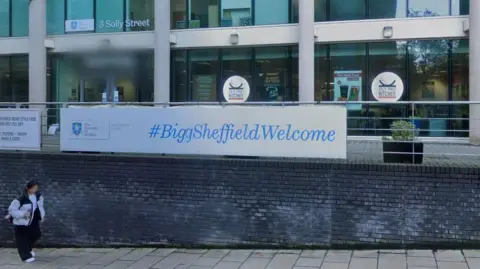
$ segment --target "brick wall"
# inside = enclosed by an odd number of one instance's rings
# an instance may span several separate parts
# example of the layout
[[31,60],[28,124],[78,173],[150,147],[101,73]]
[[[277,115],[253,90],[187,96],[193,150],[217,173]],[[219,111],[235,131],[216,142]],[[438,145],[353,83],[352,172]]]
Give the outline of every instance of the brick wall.
[[[259,245],[309,245],[320,246],[375,245],[386,244],[392,246],[415,244],[429,245],[476,244],[480,241],[480,196],[479,182],[480,168],[438,167],[371,164],[325,163],[254,160],[175,158],[163,158],[21,153],[3,153],[0,157],[0,207],[5,211],[10,201],[18,195],[22,184],[31,179],[41,180],[45,197],[47,214],[43,240],[43,245],[62,245],[95,246],[107,244],[154,244],[233,245],[254,244]],[[12,227],[4,221],[0,226],[0,242],[12,243]]]

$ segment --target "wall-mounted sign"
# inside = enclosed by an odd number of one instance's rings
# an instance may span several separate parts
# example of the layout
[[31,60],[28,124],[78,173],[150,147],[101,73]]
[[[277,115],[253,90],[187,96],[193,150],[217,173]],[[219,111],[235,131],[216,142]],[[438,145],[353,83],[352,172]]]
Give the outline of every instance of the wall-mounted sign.
[[150,28],[151,26],[151,22],[148,18],[143,20],[102,20],[98,22],[98,26],[99,28],[118,29],[128,28],[141,27]]
[[189,107],[145,108],[61,108],[61,151],[109,152],[171,154],[216,155],[330,158],[346,159],[347,141],[346,125],[347,109],[341,105],[327,105],[323,106],[250,107],[240,106],[212,107],[193,106]]
[[65,31],[66,33],[73,32],[87,32],[94,31],[95,27],[95,20],[93,19],[84,19],[82,20],[66,20],[65,23]]
[[374,97],[377,101],[382,102],[395,102],[401,99],[404,91],[404,85],[402,80],[397,74],[390,72],[385,72],[376,76],[372,83],[371,90]]
[[224,97],[227,102],[238,103],[245,102],[248,98],[250,94],[250,89],[248,81],[244,78],[239,76],[232,76],[225,81],[223,88],[223,93]]
[[[334,71],[334,101],[346,101],[351,102],[362,101],[362,71]],[[363,105],[359,104],[348,104],[347,107],[350,110],[361,110]]]

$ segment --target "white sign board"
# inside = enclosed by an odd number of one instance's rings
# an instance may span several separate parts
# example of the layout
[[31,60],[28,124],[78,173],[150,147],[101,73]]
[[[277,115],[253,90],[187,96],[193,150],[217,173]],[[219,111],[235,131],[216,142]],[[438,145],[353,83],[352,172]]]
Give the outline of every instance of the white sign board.
[[41,110],[19,109],[0,109],[0,149],[17,150],[40,150],[41,144]]
[[227,102],[236,103],[240,103],[245,102],[248,98],[250,94],[250,87],[248,81],[244,78],[240,76],[232,76],[227,79],[224,84],[223,89],[223,93],[224,97]]
[[73,32],[89,32],[94,31],[95,27],[95,20],[93,19],[83,19],[81,20],[66,20],[65,23],[65,31],[66,33]]
[[346,159],[346,118],[347,114],[345,106],[330,106],[257,107],[197,107],[157,108],[95,108],[61,108],[61,151],[68,151],[148,153],[183,154],[288,157],[330,158]]
[[377,101],[382,102],[396,102],[401,99],[404,91],[404,85],[402,80],[397,74],[390,72],[384,72],[375,77],[375,79],[373,80],[371,88],[372,94]]

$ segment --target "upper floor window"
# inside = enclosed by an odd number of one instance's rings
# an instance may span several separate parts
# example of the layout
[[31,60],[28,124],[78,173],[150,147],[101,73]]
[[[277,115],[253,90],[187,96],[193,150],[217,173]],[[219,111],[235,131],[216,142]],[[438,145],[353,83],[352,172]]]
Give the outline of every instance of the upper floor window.
[[29,12],[29,0],[0,0],[0,37],[21,37],[28,36]]

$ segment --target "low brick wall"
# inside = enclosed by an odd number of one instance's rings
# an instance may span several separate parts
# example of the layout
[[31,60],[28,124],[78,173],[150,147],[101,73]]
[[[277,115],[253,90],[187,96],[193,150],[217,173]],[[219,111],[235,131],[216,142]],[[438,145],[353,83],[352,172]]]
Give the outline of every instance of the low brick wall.
[[[142,157],[22,153],[2,153],[0,157],[0,208],[6,210],[10,201],[18,195],[23,184],[32,178],[41,181],[45,199],[47,215],[42,243],[46,245],[83,246],[169,244],[204,245],[255,245],[264,247],[278,245],[309,245],[322,247],[362,245],[379,246],[421,245],[430,246],[455,245],[474,245],[480,243],[480,168],[465,167],[417,166],[351,163],[324,163],[265,160],[203,159],[192,158]],[[0,227],[0,243],[10,244],[13,240],[12,226],[5,222]]]

